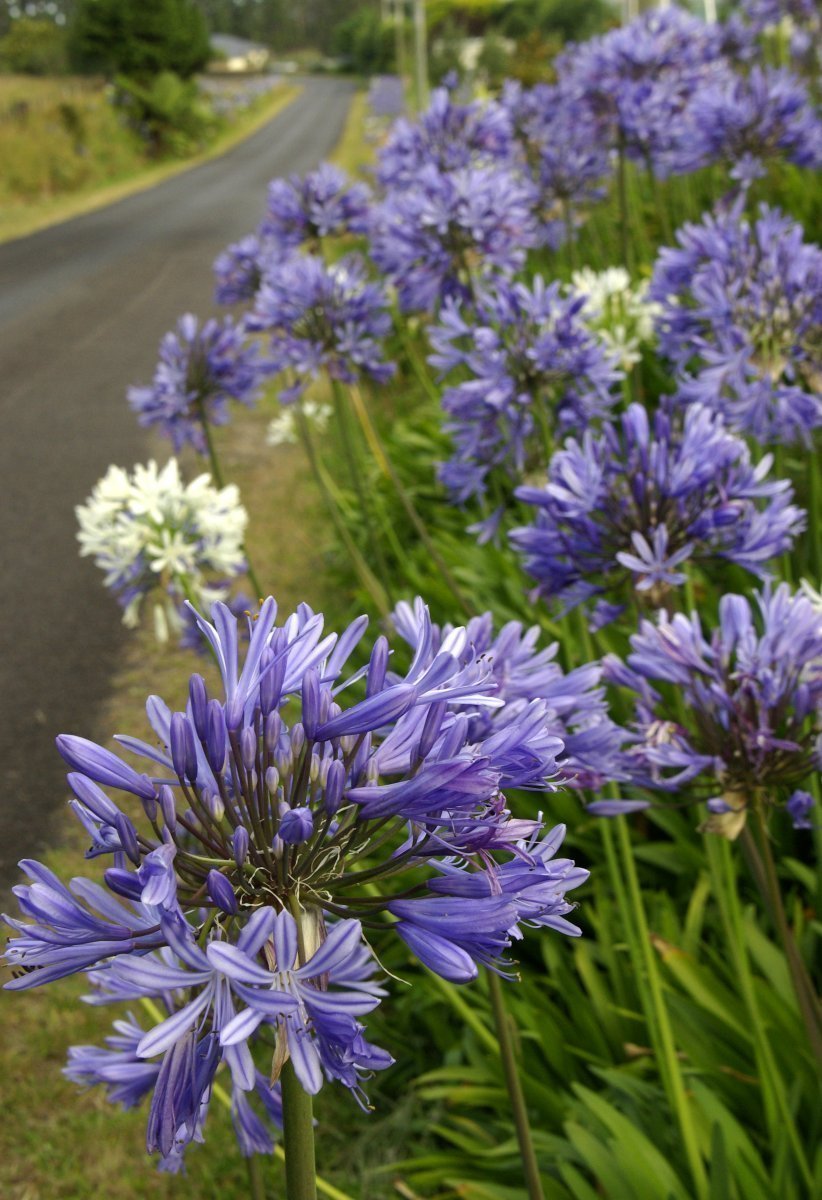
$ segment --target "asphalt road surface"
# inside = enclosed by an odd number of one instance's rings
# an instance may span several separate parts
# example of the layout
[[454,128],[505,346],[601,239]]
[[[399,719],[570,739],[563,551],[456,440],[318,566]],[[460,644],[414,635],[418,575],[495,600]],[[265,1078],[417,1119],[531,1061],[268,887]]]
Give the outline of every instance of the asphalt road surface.
[[49,841],[55,816],[65,806],[64,768],[52,741],[59,731],[107,735],[95,725],[124,636],[118,608],[102,589],[100,571],[77,553],[74,509],[112,462],[125,466],[145,460],[148,442],[125,403],[127,385],[151,380],[160,336],[186,311],[202,314],[212,310],[212,260],[226,244],[254,230],[263,213],[266,182],[279,175],[309,170],[331,152],[341,134],[352,86],[332,79],[304,81],[304,91],[268,125],[223,156],[111,206],[0,247],[0,785],[0,893],[15,879],[17,859],[35,854]]

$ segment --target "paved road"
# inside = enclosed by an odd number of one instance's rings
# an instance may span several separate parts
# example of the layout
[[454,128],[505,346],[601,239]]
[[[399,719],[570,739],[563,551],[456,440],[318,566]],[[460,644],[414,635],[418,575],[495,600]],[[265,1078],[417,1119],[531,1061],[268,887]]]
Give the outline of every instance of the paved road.
[[0,247],[0,772],[0,892],[16,876],[15,862],[48,842],[53,818],[66,801],[62,766],[52,741],[58,731],[92,732],[124,634],[117,609],[103,593],[99,570],[76,555],[74,509],[112,461],[125,466],[144,458],[148,442],[125,405],[126,386],[151,379],[159,339],[184,311],[204,312],[211,308],[211,262],[224,245],[254,229],[262,214],[267,180],[278,175],[309,170],[332,150],[341,132],[352,88],[342,80],[312,80],[294,102],[263,129],[223,156],[115,205]]

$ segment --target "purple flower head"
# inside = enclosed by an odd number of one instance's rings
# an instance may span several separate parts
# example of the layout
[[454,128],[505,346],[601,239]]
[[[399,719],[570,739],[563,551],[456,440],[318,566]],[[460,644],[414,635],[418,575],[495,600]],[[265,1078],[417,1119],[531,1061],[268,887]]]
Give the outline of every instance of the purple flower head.
[[818,391],[822,370],[822,351],[818,331],[822,324],[822,250],[803,241],[803,228],[777,210],[762,206],[754,223],[741,218],[737,209],[705,216],[700,224],[686,224],[677,235],[678,246],[660,251],[648,296],[663,306],[658,322],[661,352],[681,371],[681,395],[685,401],[698,401],[723,412],[730,427],[765,444],[801,442],[809,446],[813,431],[822,424],[822,400]]
[[608,149],[599,142],[594,118],[589,108],[572,90],[561,85],[538,84],[528,91],[509,80],[504,87],[501,102],[510,114],[518,144],[538,192],[537,206],[547,241],[551,244],[567,235],[571,213],[601,198],[604,193],[604,183],[613,172]]
[[247,236],[227,247],[214,262],[214,271],[216,279],[215,298],[218,304],[229,305],[247,303],[253,300],[263,279],[287,253],[270,238],[257,233]]
[[378,75],[372,77],[369,88],[368,101],[372,115],[377,118],[398,117],[404,112],[405,108],[404,88],[402,79],[397,75]]
[[[517,621],[508,622],[496,634],[490,612],[469,621],[460,642],[463,662],[479,659],[491,669],[499,697],[506,702],[503,709],[476,708],[470,715],[472,736],[487,735],[509,722],[510,714],[530,707],[537,716],[546,750],[554,754],[561,783],[576,788],[600,788],[606,780],[620,778],[620,749],[622,733],[609,718],[600,679],[602,671],[597,663],[590,663],[565,673],[557,663],[558,643],[538,648],[539,630],[536,626],[526,629]],[[428,654],[433,658],[444,644],[456,648],[452,626],[431,626],[429,635],[425,607],[418,599],[413,606],[402,601],[391,614],[396,631],[417,653],[424,639],[430,635]]]
[[822,36],[822,15],[815,0],[741,0],[738,11],[732,12],[726,24],[726,39],[735,43],[734,48],[747,50],[746,59],[761,55],[762,49],[757,42],[757,36],[764,36],[766,42],[774,34],[781,39],[787,36],[787,47],[796,67],[805,70],[812,78],[819,69],[820,40]]
[[295,255],[276,266],[266,277],[257,295],[254,308],[247,320],[248,329],[267,334],[266,370],[293,373],[296,381],[280,394],[285,403],[301,394],[308,382],[324,370],[333,378],[351,383],[366,375],[380,382],[388,381],[395,367],[385,361],[383,340],[392,328],[385,290],[367,279],[361,259],[351,255],[329,266],[316,256]]
[[[755,606],[744,597],[728,594],[721,599],[718,626],[707,636],[697,616],[659,614],[656,624],[645,620],[631,640],[632,651],[625,664],[609,655],[605,660],[606,679],[637,694],[637,716],[630,756],[634,762],[634,780],[646,787],[674,792],[685,783],[709,797],[719,798],[738,816],[760,796],[770,803],[788,796],[804,778],[820,767],[820,724],[822,720],[822,616],[805,596],[784,585],[757,593]],[[680,696],[685,710],[676,706],[676,696]]]
[[447,88],[438,88],[433,92],[429,108],[413,122],[400,118],[394,125],[386,143],[380,152],[377,174],[380,183],[385,189],[398,190],[415,186],[421,171],[432,167],[436,172],[446,173],[477,166],[485,166],[509,161],[513,147],[512,130],[507,110],[501,105],[493,102],[483,105],[476,103],[461,105]]
[[458,368],[470,377],[443,391],[446,429],[455,444],[454,456],[441,467],[440,475],[455,503],[484,494],[491,472],[508,487],[544,461],[552,435],[566,428],[584,429],[592,420],[604,416],[617,399],[612,387],[621,378],[614,361],[584,320],[582,298],[564,295],[559,283],[546,286],[538,275],[531,285],[501,283],[480,293],[476,313],[466,317],[457,304],[446,305],[429,334],[434,352],[428,361],[445,372]]
[[688,165],[691,169],[718,161],[734,163],[748,155],[762,160],[780,155],[799,166],[813,169],[822,166],[822,124],[812,104],[805,85],[789,71],[755,65],[746,75],[729,73],[700,90],[689,107],[688,120],[691,131],[687,151]]
[[805,790],[797,789],[791,795],[786,803],[786,810],[791,820],[794,829],[798,830],[814,828],[811,816],[815,803],[813,796]]
[[324,163],[304,177],[294,175],[289,180],[275,179],[269,186],[267,212],[260,228],[261,235],[283,249],[293,249],[307,242],[316,246],[321,239],[333,235],[365,232],[371,197],[369,189],[363,183],[350,183],[343,171],[329,163]]
[[203,423],[204,419],[215,425],[226,424],[229,418],[229,402],[233,400],[250,405],[257,399],[261,381],[261,371],[256,348],[247,344],[243,329],[226,317],[221,323],[211,318],[201,326],[195,316],[188,314],[180,319],[176,332],[166,334],[161,343],[159,361],[152,385],[129,388],[128,401],[143,427],[157,426],[160,432],[171,440],[176,452],[188,443],[203,454],[207,451]]
[[588,110],[588,129],[604,149],[623,149],[627,155],[653,167],[660,174],[673,169],[689,126],[685,116],[692,101],[707,81],[724,75],[728,69],[722,55],[722,37],[718,27],[706,24],[676,6],[649,9],[627,25],[568,49],[557,61],[560,88]]
[[[497,966],[523,924],[562,926],[562,892],[583,878],[568,864],[548,866],[541,820],[517,821],[509,812],[504,787],[546,788],[564,744],[549,728],[547,712],[566,714],[573,738],[599,709],[592,674],[557,679],[547,659],[531,664],[554,700],[506,699],[489,663],[462,628],[439,633],[421,602],[416,606],[411,665],[400,675],[389,669],[389,646],[380,637],[362,670],[349,666],[368,624],[360,617],[338,636],[305,604],[278,626],[271,597],[260,606],[243,656],[237,620],[223,603],[213,606],[213,623],[196,618],[218,665],[221,684],[210,691],[200,674],[190,680],[187,708],[175,713],[156,695],[146,702],[152,740],[120,736],[120,750],[142,761],[144,774],[110,751],[73,735],[58,740],[83,823],[97,834],[96,855],[111,855],[102,885],[78,878],[68,887],[39,863],[23,863],[31,882],[16,889],[22,918],[4,917],[12,932],[4,957],[17,971],[9,987],[19,991],[79,972],[89,972],[93,1004],[149,999],[161,1013],[153,1027],[117,1044],[124,1100],[152,1091],[146,1142],[167,1170],[179,1168],[186,1145],[201,1138],[215,1073],[225,1063],[232,1082],[234,1126],[245,1154],[271,1140],[248,1096],[256,1091],[267,1112],[274,1099],[261,1096],[251,1047],[268,1025],[276,1028],[275,1078],[288,1055],[304,1088],[317,1092],[324,1078],[341,1082],[361,1100],[364,1074],[390,1065],[390,1055],[367,1042],[360,1019],[382,999],[360,922],[391,935],[376,918],[383,910],[409,947],[417,944],[407,930],[436,912],[437,936],[476,962]],[[504,630],[511,676],[527,675],[528,639]],[[434,879],[459,868],[458,900],[450,924]],[[75,1075],[106,1082],[114,1077],[86,1052],[76,1054]],[[133,823],[105,788],[140,798],[146,819]],[[512,859],[534,864],[530,882],[513,882]],[[427,907],[409,913],[395,904],[428,895]],[[468,936],[472,905],[485,936]],[[442,958],[443,973],[453,978],[453,963]]]
[[403,311],[436,311],[445,299],[470,297],[477,283],[511,275],[524,265],[527,249],[539,243],[540,237],[534,209],[538,197],[531,181],[503,165],[462,168],[446,173],[431,165],[422,167],[406,190],[393,192],[372,210],[371,253],[376,264],[396,288]]
[[657,608],[685,580],[684,567],[688,561],[706,564],[716,559],[733,561],[762,577],[770,560],[789,549],[805,524],[804,513],[791,503],[793,494],[789,481],[768,479],[770,455],[754,467],[746,443],[726,428],[722,415],[696,403],[679,410],[670,404],[657,412],[651,423],[643,406],[632,403],[618,424],[606,424],[599,435],[588,430],[581,442],[571,438],[551,459],[545,486],[520,488],[516,495],[537,510],[534,522],[511,533],[511,541],[524,556],[525,569],[536,579],[539,593],[565,611],[590,598],[603,597],[629,604],[635,588]]

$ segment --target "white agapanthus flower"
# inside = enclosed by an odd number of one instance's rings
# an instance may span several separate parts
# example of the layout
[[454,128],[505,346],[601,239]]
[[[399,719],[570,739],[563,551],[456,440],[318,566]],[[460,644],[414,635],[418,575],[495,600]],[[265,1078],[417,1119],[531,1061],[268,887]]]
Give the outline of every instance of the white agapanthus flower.
[[571,289],[587,299],[583,315],[587,323],[600,337],[605,344],[620,360],[623,369],[628,370],[641,360],[641,347],[654,341],[654,320],[661,310],[661,305],[646,299],[647,283],[632,284],[630,276],[624,268],[614,267],[598,273],[587,267],[574,273],[571,280]]
[[806,597],[818,612],[822,613],[822,587],[815,589],[807,579],[802,579],[800,586],[800,590]]
[[160,470],[154,461],[135,467],[132,473],[112,465],[84,505],[76,506],[80,554],[92,557],[105,574],[105,585],[111,589],[124,609],[123,622],[132,627],[138,623],[142,601],[150,593],[155,593],[154,625],[159,640],[167,640],[170,629],[181,631],[183,624],[179,609],[186,598],[202,610],[227,594],[227,581],[245,571],[243,543],[248,519],[235,485],[215,489],[208,474],[202,474],[187,485],[181,478],[177,461],[174,457]]
[[[298,442],[298,430],[294,407],[283,407],[278,415],[269,422],[266,439],[268,446],[292,445]],[[330,406],[305,400],[302,404],[302,411],[308,423],[321,433],[326,429],[332,410]]]

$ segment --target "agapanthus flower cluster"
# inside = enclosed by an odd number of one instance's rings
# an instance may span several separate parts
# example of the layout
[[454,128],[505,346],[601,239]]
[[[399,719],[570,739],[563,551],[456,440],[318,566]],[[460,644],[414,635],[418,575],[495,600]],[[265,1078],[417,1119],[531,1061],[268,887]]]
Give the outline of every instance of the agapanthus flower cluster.
[[227,317],[221,321],[210,319],[201,325],[195,316],[187,314],[178,321],[176,332],[167,333],[160,344],[160,357],[152,385],[130,387],[127,400],[142,426],[153,427],[170,439],[176,452],[188,443],[203,454],[207,448],[204,424],[221,425],[228,421],[230,400],[250,405],[258,398],[261,380],[261,371],[256,347],[248,343],[243,328]]
[[496,102],[459,104],[448,89],[442,87],[434,90],[428,108],[413,121],[402,119],[396,121],[386,142],[380,151],[377,172],[378,181],[385,189],[396,190],[415,186],[420,172],[429,168],[444,173],[476,166],[485,166],[509,161],[513,146],[512,130],[507,110]]
[[530,285],[501,283],[480,293],[475,311],[464,311],[455,303],[444,305],[439,325],[431,327],[432,364],[445,372],[460,368],[470,376],[443,392],[446,427],[455,445],[453,457],[441,467],[440,475],[455,503],[487,494],[489,474],[497,469],[508,482],[518,482],[550,453],[555,435],[567,428],[584,429],[589,422],[606,414],[615,402],[614,385],[620,377],[615,363],[598,336],[585,325],[582,297],[565,295],[557,282],[546,286],[538,275]]
[[[269,422],[265,440],[269,446],[294,445],[299,442],[299,429],[293,407],[282,407],[278,415]],[[302,416],[316,432],[323,433],[326,429],[333,411],[330,405],[305,400],[302,404]]]
[[216,489],[207,473],[186,484],[181,477],[176,459],[172,459],[160,470],[155,462],[136,466],[131,473],[113,465],[96,485],[87,501],[75,509],[79,525],[80,554],[91,557],[105,573],[104,581],[123,608],[123,623],[132,627],[138,624],[141,607],[149,595],[154,599],[154,627],[160,640],[167,640],[170,628],[179,633],[184,625],[179,610],[186,598],[207,605],[225,597],[229,581],[246,570],[243,542],[248,518],[235,485]]
[[730,73],[702,88],[695,96],[689,110],[688,118],[691,134],[683,154],[691,169],[718,161],[736,164],[745,159],[761,160],[779,156],[802,167],[817,168],[822,165],[822,123],[814,109],[804,84],[789,71],[755,65],[747,74]]
[[377,118],[397,117],[405,110],[404,88],[402,79],[397,75],[377,75],[372,77],[369,86],[368,101],[371,114]]
[[600,272],[585,268],[572,274],[571,286],[574,293],[585,297],[584,317],[589,327],[596,331],[608,350],[619,362],[624,371],[628,371],[641,360],[643,347],[649,346],[655,339],[654,321],[661,311],[659,304],[648,299],[646,282],[634,285],[628,272],[623,267],[612,267]]
[[801,595],[785,584],[757,593],[755,605],[741,595],[726,594],[720,601],[719,625],[706,635],[697,614],[660,614],[655,624],[645,620],[632,640],[627,663],[608,655],[604,661],[605,679],[636,694],[636,720],[631,751],[635,781],[648,788],[677,792],[686,787],[697,797],[708,797],[713,819],[707,827],[726,836],[737,836],[753,806],[784,802],[794,795],[797,785],[822,765],[822,615]]
[[248,330],[266,334],[266,370],[293,375],[293,381],[280,392],[282,402],[289,402],[301,395],[308,383],[323,370],[333,379],[351,383],[365,375],[384,383],[393,375],[394,365],[385,361],[383,340],[392,327],[387,297],[381,285],[369,281],[360,258],[352,254],[329,265],[317,256],[296,254],[276,266],[264,279],[246,322]]
[[546,244],[556,246],[574,233],[575,222],[581,209],[604,196],[604,183],[613,170],[608,149],[598,140],[596,124],[590,108],[568,89],[560,85],[538,84],[528,91],[519,84],[507,81],[500,101],[510,114],[518,146],[537,191],[536,209],[541,222]]
[[661,352],[680,369],[682,396],[722,410],[730,426],[767,444],[802,442],[809,445],[813,431],[822,424],[822,338],[822,250],[803,241],[803,227],[778,211],[762,205],[755,222],[742,218],[738,208],[706,215],[700,224],[687,224],[677,234],[678,246],[660,251],[648,295],[663,306],[658,322]]
[[[747,33],[754,35],[774,35],[781,40],[785,40],[792,58],[797,66],[812,72],[818,71],[822,46],[822,15],[815,0],[742,0],[739,11],[733,11],[729,17],[728,24],[735,35],[743,37]],[[761,51],[752,37],[751,54]]]
[[273,269],[288,253],[271,238],[258,234],[249,235],[230,245],[215,260],[213,269],[216,277],[215,296],[217,303],[225,305],[243,304],[253,300],[265,275]]
[[[325,1079],[339,1081],[361,1099],[364,1075],[390,1065],[390,1055],[367,1042],[361,1018],[383,998],[364,931],[372,938],[395,932],[427,967],[456,982],[467,982],[481,965],[506,973],[506,952],[524,925],[545,925],[575,935],[566,894],[588,874],[556,855],[565,831],[511,818],[504,788],[548,788],[564,743],[547,728],[551,701],[506,702],[490,665],[472,650],[465,628],[436,634],[424,606],[417,606],[414,654],[407,672],[391,674],[389,643],[380,636],[361,670],[348,667],[368,624],[360,617],[338,637],[305,605],[277,626],[275,601],[267,599],[252,624],[245,660],[239,661],[237,621],[223,605],[214,606],[212,623],[196,618],[220,668],[221,686],[215,696],[200,675],[191,676],[186,710],[174,712],[156,695],[146,705],[153,741],[120,736],[121,750],[140,759],[142,769],[80,736],[62,735],[57,746],[71,769],[72,807],[90,835],[89,856],[107,859],[102,885],[78,877],[68,887],[38,863],[23,863],[31,882],[15,889],[23,919],[5,917],[13,932],[5,955],[17,975],[7,986],[19,991],[79,972],[90,972],[93,1003],[148,1000],[164,1014],[148,1028],[121,1025],[107,1051],[75,1050],[68,1070],[86,1082],[117,1083],[112,1097],[129,1102],[151,1092],[147,1144],[174,1167],[191,1140],[201,1138],[215,1073],[224,1062],[230,1076],[241,1145],[248,1152],[264,1147],[268,1135],[249,1099],[256,1093],[272,1115],[277,1096],[261,1092],[254,1043],[265,1080],[274,1081],[289,1058],[305,1091],[317,1092]],[[137,798],[145,819],[134,821],[109,791]],[[475,716],[487,707],[495,713],[487,723]]]
[[538,243],[541,235],[535,214],[536,192],[531,182],[504,166],[458,168],[447,173],[429,165],[418,170],[413,186],[392,193],[372,211],[371,254],[376,264],[396,289],[403,311],[436,311],[446,298],[469,298],[477,285],[490,278],[509,276],[524,266],[527,250]]
[[371,197],[369,188],[363,183],[350,182],[342,170],[327,162],[304,176],[293,175],[289,180],[276,179],[269,185],[267,210],[260,228],[261,235],[270,239],[279,247],[292,249],[308,242],[313,248],[326,236],[365,232]]
[[[556,755],[557,783],[570,788],[595,789],[622,776],[621,750],[624,734],[609,716],[601,679],[601,665],[594,661],[565,673],[557,662],[558,642],[539,648],[540,630],[536,625],[526,629],[518,621],[510,621],[496,632],[492,615],[486,613],[467,622],[461,660],[466,665],[476,658],[491,671],[497,686],[497,696],[505,702],[503,710],[480,707],[462,709],[473,725],[473,736],[489,732],[495,723],[511,721],[511,716],[538,700],[547,704],[542,716],[547,734],[560,739],[563,745]],[[401,601],[392,614],[393,627],[415,652],[429,632],[426,609],[419,599],[413,605]],[[434,659],[443,645],[451,642],[452,625],[430,626],[429,658]]]
[[511,541],[524,556],[525,569],[537,580],[537,591],[563,611],[594,598],[607,602],[595,609],[595,623],[615,615],[638,590],[656,607],[664,603],[671,589],[685,582],[684,566],[689,562],[704,564],[716,558],[734,562],[762,577],[770,560],[789,549],[804,526],[804,513],[791,503],[793,492],[789,481],[768,479],[770,455],[754,467],[746,443],[727,429],[721,415],[700,405],[662,407],[651,420],[642,404],[631,404],[618,423],[607,423],[599,434],[588,430],[581,442],[571,438],[551,459],[545,486],[518,488],[517,497],[537,509],[533,523],[512,532]]
[[571,47],[557,61],[560,84],[565,92],[587,106],[600,144],[611,149],[618,149],[663,174],[675,168],[687,125],[685,115],[695,95],[709,80],[724,75],[729,69],[722,55],[721,33],[716,26],[709,26],[676,6],[649,9],[631,22],[604,35]]

